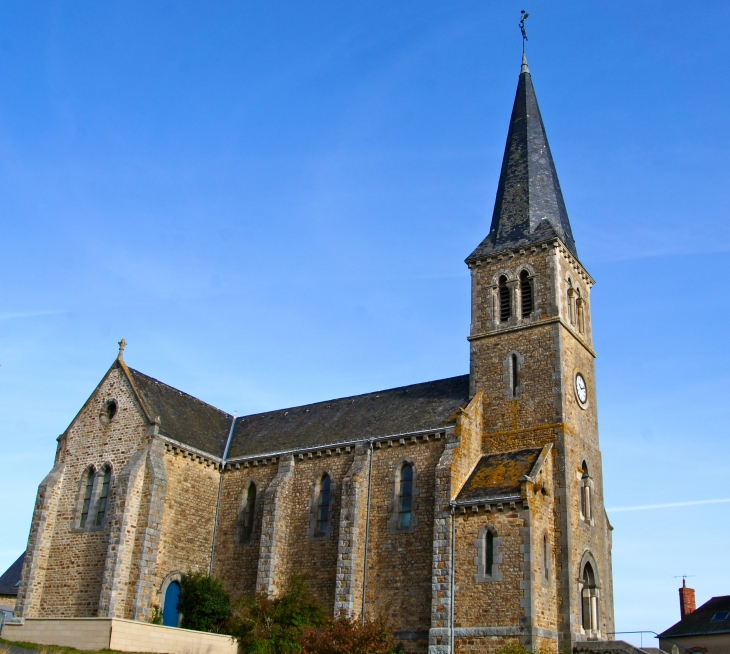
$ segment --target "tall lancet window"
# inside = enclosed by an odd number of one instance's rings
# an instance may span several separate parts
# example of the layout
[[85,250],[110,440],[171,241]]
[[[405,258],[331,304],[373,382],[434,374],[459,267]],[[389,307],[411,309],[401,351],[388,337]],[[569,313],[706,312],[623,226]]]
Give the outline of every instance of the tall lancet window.
[[571,325],[574,325],[576,322],[576,292],[572,285],[572,281],[568,279],[567,301],[568,315],[568,320]]
[[507,285],[507,279],[504,275],[499,278],[498,284],[499,304],[499,310],[500,322],[506,322],[510,318],[512,314],[511,297],[510,290]]
[[103,474],[101,491],[98,500],[95,524],[97,527],[102,526],[108,510],[110,488],[111,476],[111,468],[108,464],[103,467]]
[[485,536],[484,565],[485,575],[492,576],[494,569],[494,535],[492,531],[488,530]]
[[519,379],[519,361],[517,353],[512,353],[510,359],[510,364],[511,388],[512,398],[516,398],[518,393]]
[[582,471],[580,489],[580,512],[583,520],[593,525],[593,512],[592,507],[593,499],[592,495],[593,481],[589,473],[587,464],[584,460],[581,467]]
[[404,463],[401,469],[400,477],[399,500],[399,505],[398,528],[405,529],[411,526],[413,483],[413,466],[409,463]]
[[256,495],[256,486],[252,481],[248,487],[245,503],[241,519],[242,523],[241,539],[243,543],[248,543],[251,539],[253,531],[255,507]]
[[594,570],[590,562],[586,562],[581,577],[581,602],[582,624],[583,629],[586,633],[593,632],[589,635],[595,635],[599,630],[598,623],[599,619],[598,612],[598,592]]
[[577,312],[577,319],[578,329],[581,334],[585,333],[585,301],[581,298],[579,296],[576,302]]
[[329,525],[330,513],[331,480],[329,475],[325,474],[321,479],[317,505],[317,519],[315,531],[315,536],[323,536],[327,534],[327,529]]
[[81,511],[79,525],[80,528],[85,529],[90,510],[95,476],[95,472],[93,468],[89,468],[85,473],[83,501]]
[[523,270],[520,274],[520,285],[521,307],[521,317],[526,318],[530,316],[533,310],[533,287],[527,270]]

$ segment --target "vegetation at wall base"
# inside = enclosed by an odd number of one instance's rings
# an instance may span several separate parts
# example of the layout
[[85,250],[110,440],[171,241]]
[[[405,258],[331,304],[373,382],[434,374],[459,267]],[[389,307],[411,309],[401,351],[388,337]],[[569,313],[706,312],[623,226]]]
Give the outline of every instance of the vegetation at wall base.
[[221,581],[216,578],[201,572],[189,572],[181,577],[181,592],[178,609],[182,615],[182,628],[215,633],[224,633],[231,616],[231,606],[229,597]]
[[303,631],[300,641],[302,654],[396,654],[403,651],[401,647],[395,640],[391,631],[383,621],[367,621],[363,624],[360,620],[349,619],[344,617],[328,621],[320,628],[308,628]]
[[304,629],[320,627],[326,622],[324,610],[311,595],[305,578],[301,576],[292,576],[284,593],[273,599],[261,594],[239,601],[235,608],[233,617],[230,622],[230,633],[236,638],[245,654],[298,654],[301,650],[299,639]]
[[153,605],[149,621],[152,624],[159,625],[163,625],[163,615],[159,605]]

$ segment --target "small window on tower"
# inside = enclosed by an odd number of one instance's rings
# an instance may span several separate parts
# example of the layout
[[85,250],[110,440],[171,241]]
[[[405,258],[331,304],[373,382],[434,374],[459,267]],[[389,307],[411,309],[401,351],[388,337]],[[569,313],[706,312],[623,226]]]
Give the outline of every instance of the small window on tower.
[[520,274],[521,315],[523,319],[530,316],[533,310],[533,292],[532,283],[527,270],[523,270]]
[[500,322],[506,322],[512,316],[511,297],[510,290],[507,285],[507,279],[504,275],[499,278],[498,286],[499,296],[499,302]]
[[511,366],[510,364],[511,385],[512,397],[516,399],[519,383],[519,362],[517,353],[512,353],[510,358]]
[[577,310],[577,314],[578,330],[582,335],[585,331],[585,301],[581,298],[579,296],[576,302]]
[[493,532],[490,530],[486,532],[485,555],[484,568],[486,576],[492,576],[494,567],[494,537]]
[[592,495],[593,481],[589,473],[587,464],[584,460],[581,467],[582,472],[581,476],[580,495],[580,511],[582,519],[588,523],[593,524]]

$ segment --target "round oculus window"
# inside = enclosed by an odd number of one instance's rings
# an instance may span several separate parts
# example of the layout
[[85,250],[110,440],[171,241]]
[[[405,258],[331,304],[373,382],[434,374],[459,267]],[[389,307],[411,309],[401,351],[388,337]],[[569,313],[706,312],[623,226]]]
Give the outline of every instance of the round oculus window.
[[582,374],[579,371],[575,376],[575,390],[576,396],[580,404],[584,407],[587,403],[588,397],[587,385],[585,380]]
[[103,406],[99,418],[103,425],[107,425],[113,420],[116,415],[118,407],[116,401],[112,399],[107,401]]

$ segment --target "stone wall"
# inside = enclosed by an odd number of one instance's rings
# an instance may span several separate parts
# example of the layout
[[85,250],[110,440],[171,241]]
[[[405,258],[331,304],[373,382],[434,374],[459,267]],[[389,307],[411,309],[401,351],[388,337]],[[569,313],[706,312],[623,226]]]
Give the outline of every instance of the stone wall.
[[[261,542],[263,510],[265,494],[278,469],[277,463],[266,460],[229,465],[224,473],[214,565],[214,574],[220,578],[233,599],[252,596],[255,592]],[[250,482],[256,485],[256,496],[253,531],[249,542],[243,542],[240,523],[248,489]]]
[[[41,544],[33,541],[39,533],[39,521],[34,518],[30,540],[31,548],[38,546],[47,553],[43,579],[31,573],[38,562],[35,555],[28,558],[22,584],[27,588],[19,599],[19,610],[28,617],[80,617],[97,615],[111,523],[107,519],[99,529],[93,526],[88,530],[79,530],[78,525],[85,471],[91,466],[98,470],[106,463],[112,466],[112,488],[116,489],[117,478],[132,456],[146,445],[146,421],[140,410],[126,376],[119,367],[112,367],[76,417],[63,438],[63,446],[58,456],[59,464],[64,466],[63,479],[59,482],[57,503],[52,511],[53,519],[47,521]],[[105,426],[99,418],[106,400],[116,399],[118,408],[115,418]],[[93,505],[88,521],[94,521]],[[99,498],[97,488],[91,505]]]
[[162,606],[164,598],[160,594],[164,580],[171,574],[201,571],[208,574],[212,551],[213,532],[220,477],[217,465],[191,452],[180,449],[174,450],[170,448],[163,458],[168,490],[165,499],[164,517],[159,538],[159,549],[154,577],[154,593],[152,603]]

